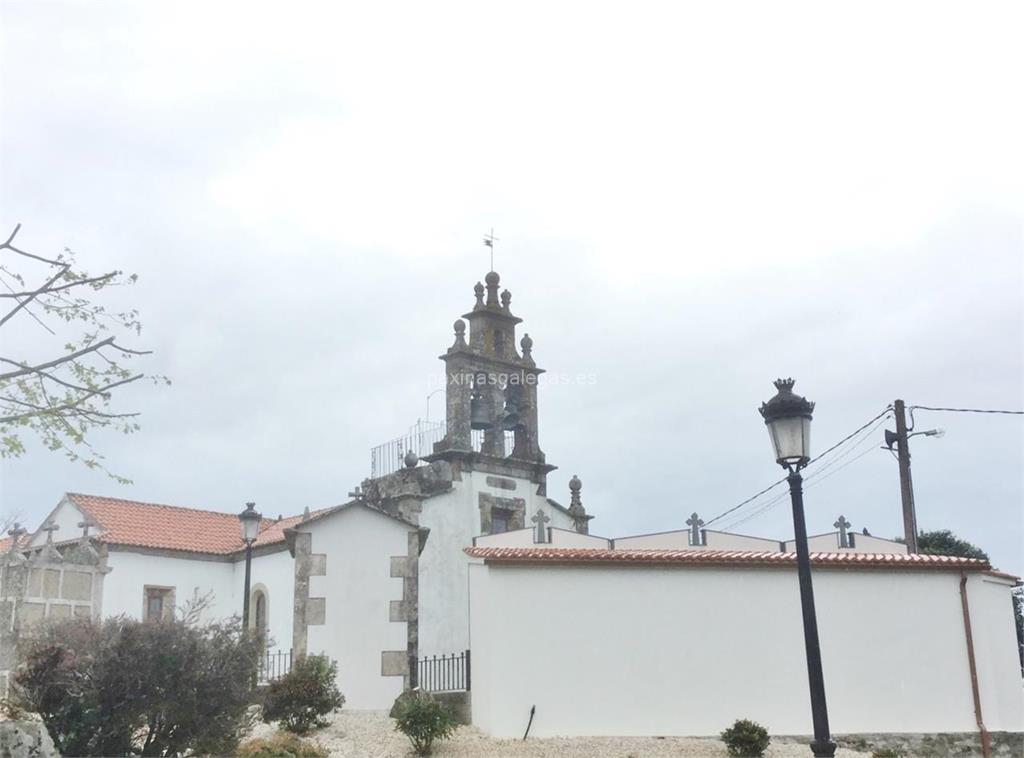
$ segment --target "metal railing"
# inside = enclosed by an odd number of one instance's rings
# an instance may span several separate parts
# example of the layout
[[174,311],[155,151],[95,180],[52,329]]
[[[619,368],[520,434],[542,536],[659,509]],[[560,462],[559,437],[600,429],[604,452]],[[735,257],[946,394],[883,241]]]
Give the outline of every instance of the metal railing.
[[410,428],[407,434],[371,448],[371,479],[382,477],[399,470],[404,467],[404,457],[410,449],[420,458],[432,453],[434,443],[439,442],[445,435],[447,427],[445,422],[432,422],[420,420]]
[[[430,422],[420,420],[410,428],[407,434],[371,448],[371,469],[370,478],[374,479],[388,475],[403,468],[405,454],[411,449],[420,459],[434,452],[434,444],[441,441],[447,432],[446,422]],[[514,448],[515,439],[514,432],[506,430],[503,434],[503,456],[510,456]],[[471,430],[471,447],[476,452],[480,452],[483,446],[484,430]]]
[[471,683],[471,670],[470,651],[466,649],[463,653],[447,655],[426,657],[418,660],[418,685],[420,689],[428,692],[469,691]]
[[266,651],[260,660],[257,680],[259,684],[266,684],[282,677],[290,672],[293,660],[293,650],[286,650]]

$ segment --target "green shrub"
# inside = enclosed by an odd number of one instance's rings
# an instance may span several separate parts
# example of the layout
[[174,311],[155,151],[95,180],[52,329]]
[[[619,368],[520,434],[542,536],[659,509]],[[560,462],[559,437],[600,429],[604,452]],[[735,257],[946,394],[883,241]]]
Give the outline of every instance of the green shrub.
[[755,758],[762,755],[769,745],[770,740],[767,730],[757,723],[746,719],[736,720],[733,726],[723,731],[720,736],[727,748],[729,755],[744,758]]
[[260,641],[242,631],[238,622],[199,624],[196,613],[184,619],[171,619],[149,624],[119,616],[96,623],[85,618],[48,622],[35,629],[32,638],[24,641],[22,662],[13,674],[10,698],[12,707],[39,713],[61,755],[90,756],[135,755],[230,754],[252,722],[248,710],[260,652]]
[[245,741],[237,749],[234,755],[238,758],[328,758],[330,752],[318,743],[304,739],[292,733],[279,731],[267,738],[256,738]]
[[323,655],[311,655],[298,659],[288,674],[270,683],[265,697],[262,717],[265,722],[279,721],[282,728],[297,734],[303,734],[313,729],[323,727],[328,723],[323,717],[329,713],[338,711],[346,701],[336,685],[337,665]]
[[406,693],[396,701],[392,712],[396,723],[395,728],[408,737],[417,755],[423,756],[430,755],[435,740],[450,738],[458,725],[453,715],[447,707],[429,694],[421,691]]
[[880,748],[872,752],[872,758],[905,758],[905,753],[901,750],[894,748]]

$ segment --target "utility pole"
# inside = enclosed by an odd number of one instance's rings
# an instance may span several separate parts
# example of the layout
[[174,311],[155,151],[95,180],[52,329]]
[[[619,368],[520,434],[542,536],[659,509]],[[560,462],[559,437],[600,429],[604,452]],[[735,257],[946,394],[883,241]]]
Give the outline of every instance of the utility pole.
[[904,401],[897,399],[894,403],[897,451],[903,516],[905,541],[910,554],[918,553],[917,538],[917,527],[910,462],[909,444]]

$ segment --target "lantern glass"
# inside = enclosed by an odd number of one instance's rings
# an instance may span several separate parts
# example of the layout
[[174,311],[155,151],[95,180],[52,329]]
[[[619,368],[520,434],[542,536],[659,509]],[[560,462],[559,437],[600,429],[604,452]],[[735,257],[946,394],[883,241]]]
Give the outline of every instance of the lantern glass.
[[807,462],[810,457],[810,418],[802,415],[776,418],[767,423],[777,462],[781,465],[796,465]]
[[246,510],[239,514],[241,530],[241,534],[243,542],[251,542],[255,540],[259,532],[259,526],[262,518],[260,514],[255,511],[253,505],[247,505]]

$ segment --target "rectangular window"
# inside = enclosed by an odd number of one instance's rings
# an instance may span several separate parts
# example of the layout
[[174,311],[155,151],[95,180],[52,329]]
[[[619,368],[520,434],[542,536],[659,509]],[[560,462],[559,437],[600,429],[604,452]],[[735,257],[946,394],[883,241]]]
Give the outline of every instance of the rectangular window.
[[163,616],[163,598],[162,594],[152,593],[148,596],[147,603],[147,621],[160,620]]
[[169,617],[173,614],[174,602],[174,588],[160,587],[144,587],[144,596],[143,619],[147,621],[158,621]]
[[499,509],[495,509],[492,513],[492,526],[491,533],[499,533],[509,531],[509,515],[507,511]]

